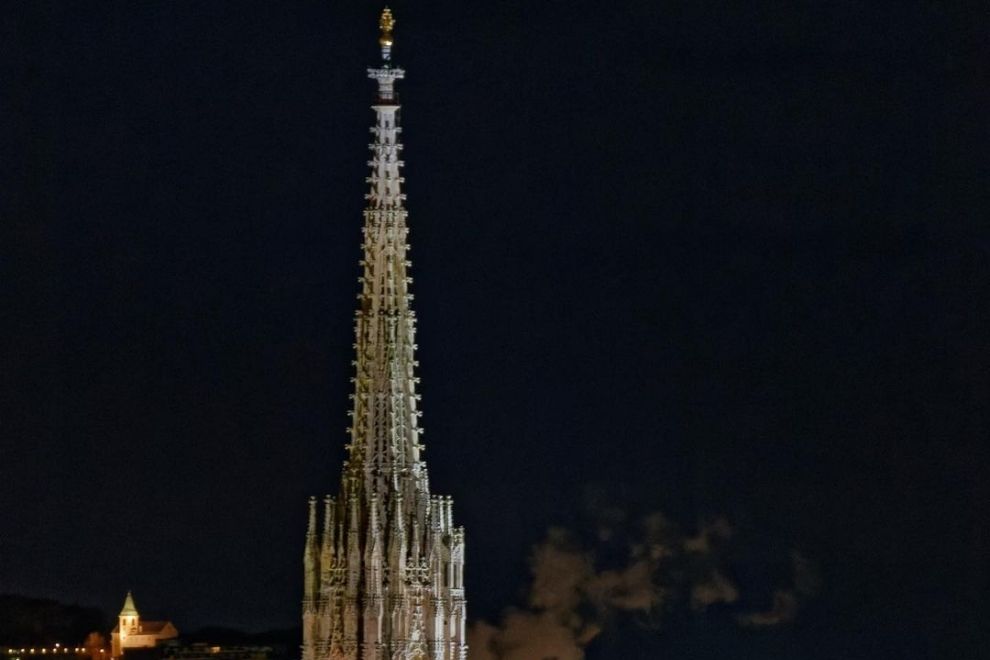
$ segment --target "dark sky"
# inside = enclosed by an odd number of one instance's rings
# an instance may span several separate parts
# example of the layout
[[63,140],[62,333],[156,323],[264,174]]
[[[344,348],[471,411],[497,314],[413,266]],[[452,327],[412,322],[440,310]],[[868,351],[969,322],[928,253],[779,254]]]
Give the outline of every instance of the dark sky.
[[[920,658],[963,645],[987,610],[990,357],[986,131],[988,95],[986,9],[946,2],[574,2],[512,0],[485,3],[397,1],[396,61],[408,70],[401,91],[428,458],[434,491],[455,495],[457,517],[467,528],[470,614],[492,618],[526,585],[526,554],[550,524],[576,525],[589,494],[643,511],[659,508],[684,524],[721,512],[742,528],[808,551],[823,567],[820,626],[861,639],[908,640]],[[0,590],[95,604],[114,614],[129,587],[143,609],[168,614],[182,630],[213,623],[259,630],[298,622],[306,496],[336,490],[344,441],[372,85],[364,71],[375,59],[377,2],[29,2],[5,7],[0,24],[2,218],[0,340]],[[880,640],[863,657],[908,657]]]

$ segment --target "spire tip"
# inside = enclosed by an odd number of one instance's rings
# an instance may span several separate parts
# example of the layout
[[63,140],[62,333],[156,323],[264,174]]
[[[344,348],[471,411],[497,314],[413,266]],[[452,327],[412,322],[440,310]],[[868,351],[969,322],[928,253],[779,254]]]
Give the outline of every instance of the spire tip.
[[389,7],[387,5],[382,12],[379,21],[380,34],[379,43],[381,47],[383,60],[388,61],[390,57],[391,48],[394,42],[392,33],[395,24],[395,20]]

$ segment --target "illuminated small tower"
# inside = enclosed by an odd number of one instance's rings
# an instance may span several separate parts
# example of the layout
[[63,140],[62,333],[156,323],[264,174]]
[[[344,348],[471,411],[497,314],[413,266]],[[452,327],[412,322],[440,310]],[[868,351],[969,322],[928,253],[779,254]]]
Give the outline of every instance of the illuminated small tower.
[[394,17],[387,7],[380,17],[381,65],[368,70],[368,76],[378,84],[368,177],[364,220],[359,302],[355,318],[356,356],[349,445],[337,498],[325,497],[322,535],[317,534],[316,500],[311,497],[304,555],[303,660],[466,660],[464,572],[464,528],[454,526],[452,498],[432,495],[422,452],[415,336],[415,316],[411,306],[406,210],[404,203],[398,99],[394,83],[404,78],[404,71],[392,65]]
[[142,621],[135,605],[131,591],[128,591],[121,611],[118,616],[118,625],[111,633],[111,657],[120,659],[128,649],[141,649],[152,648],[162,641],[178,637],[178,631],[170,621]]
[[139,630],[139,621],[140,617],[135,605],[131,591],[128,589],[123,607],[118,617],[119,621],[119,629],[121,638],[126,638],[126,636],[136,634]]

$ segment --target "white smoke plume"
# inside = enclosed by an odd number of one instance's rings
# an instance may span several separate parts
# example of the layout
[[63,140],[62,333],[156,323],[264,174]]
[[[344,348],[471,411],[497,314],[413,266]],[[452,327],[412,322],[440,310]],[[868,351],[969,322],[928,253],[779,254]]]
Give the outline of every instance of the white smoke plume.
[[[702,527],[696,537],[686,537],[661,514],[652,514],[641,521],[636,539],[628,544],[625,557],[619,565],[599,568],[596,550],[582,546],[572,534],[560,528],[550,529],[545,541],[534,547],[530,562],[533,579],[530,587],[527,609],[514,608],[507,611],[498,627],[483,622],[474,626],[469,643],[475,660],[579,660],[584,657],[584,649],[618,612],[649,614],[658,611],[672,594],[685,588],[662,570],[668,565],[688,558],[695,583],[687,586],[693,608],[702,609],[714,603],[735,601],[737,594],[734,584],[715,568],[710,556],[721,541],[731,537],[732,530],[723,519]],[[598,531],[599,546],[611,542],[622,532],[613,525],[601,525]]]
[[[468,636],[473,660],[583,660],[585,647],[620,615],[631,614],[641,621],[661,621],[665,612],[680,607],[700,613],[714,606],[735,603],[740,597],[739,585],[733,580],[725,559],[726,549],[735,535],[732,526],[723,517],[701,524],[695,535],[687,535],[660,513],[649,514],[630,529],[621,513],[613,509],[600,516],[595,543],[581,543],[576,535],[561,528],[550,529],[545,540],[533,548],[530,563],[532,577],[526,607],[506,609],[499,626],[482,621],[473,626]],[[817,590],[817,579],[809,561],[793,553],[794,587],[779,591],[770,610],[736,616],[740,626],[755,627],[777,625],[794,619],[801,599]]]

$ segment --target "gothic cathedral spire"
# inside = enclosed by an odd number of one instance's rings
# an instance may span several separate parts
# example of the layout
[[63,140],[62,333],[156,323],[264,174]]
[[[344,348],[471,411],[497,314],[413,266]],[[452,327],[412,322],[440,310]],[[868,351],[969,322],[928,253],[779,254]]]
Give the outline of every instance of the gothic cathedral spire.
[[304,555],[303,660],[467,660],[465,603],[463,580],[464,529],[453,525],[451,498],[430,495],[427,471],[421,452],[415,352],[415,317],[411,304],[405,199],[403,185],[398,100],[394,83],[404,78],[404,70],[391,64],[395,20],[387,7],[379,20],[382,63],[367,73],[378,85],[371,152],[364,218],[359,303],[355,318],[356,350],[353,402],[349,442],[338,497],[325,497],[322,534],[317,534],[317,502],[311,497]]

